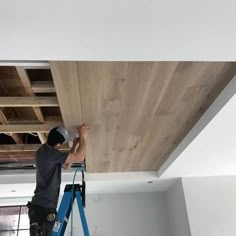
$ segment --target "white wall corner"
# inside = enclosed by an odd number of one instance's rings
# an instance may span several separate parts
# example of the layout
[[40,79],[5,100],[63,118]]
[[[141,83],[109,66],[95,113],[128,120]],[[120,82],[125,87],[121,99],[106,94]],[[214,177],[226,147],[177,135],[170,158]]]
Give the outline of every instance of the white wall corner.
[[186,204],[182,181],[182,179],[178,179],[164,194],[166,203],[167,213],[171,235],[174,236],[191,236],[190,226],[189,225],[189,221]]
[[190,177],[182,179],[184,193],[185,197],[186,205],[192,236],[221,236],[225,235],[230,236],[235,236],[236,234],[235,222],[236,214],[236,176],[215,176],[213,177]]
[[[158,176],[162,178],[184,177],[185,175],[184,171],[180,171],[184,168],[188,168],[188,166],[185,166],[185,159],[181,159],[183,155],[182,154],[189,148],[191,144],[199,135],[211,122],[222,109],[234,96],[236,92],[236,75],[229,83],[225,88],[219,95],[199,120],[194,126],[168,158],[161,167],[158,172]],[[177,163],[181,160],[181,163]]]

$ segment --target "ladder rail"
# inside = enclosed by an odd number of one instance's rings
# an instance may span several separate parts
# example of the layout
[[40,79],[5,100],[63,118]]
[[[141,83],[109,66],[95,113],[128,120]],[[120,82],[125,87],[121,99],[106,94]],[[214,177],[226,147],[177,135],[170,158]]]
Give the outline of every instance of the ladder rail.
[[56,219],[51,236],[60,236],[64,235],[64,234],[68,221],[71,212],[72,206],[72,192],[64,192],[64,194],[58,211]]
[[89,236],[89,232],[87,222],[84,211],[84,209],[80,192],[78,191],[75,192],[75,193],[78,207],[80,215],[80,217],[83,229],[84,235],[85,236]]
[[78,184],[74,184],[74,180],[73,179],[73,184],[66,185],[63,196],[58,212],[54,226],[51,236],[63,236],[65,232],[69,217],[71,213],[74,201],[75,197],[76,198],[81,220],[84,236],[88,236],[90,235],[84,210],[85,204],[85,192],[86,186],[84,178],[84,173],[82,169],[82,185]]

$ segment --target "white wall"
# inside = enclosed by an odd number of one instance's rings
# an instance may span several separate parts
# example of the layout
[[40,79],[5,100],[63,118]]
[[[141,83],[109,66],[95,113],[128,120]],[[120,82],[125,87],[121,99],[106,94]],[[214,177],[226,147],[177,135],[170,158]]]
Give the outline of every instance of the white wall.
[[236,16],[235,12],[236,2],[232,0],[224,1],[200,0],[196,1],[182,0],[175,1],[171,0],[99,0],[94,0],[40,1],[23,0],[19,1],[2,1],[0,9],[0,27],[1,31],[0,44],[0,60],[50,60],[54,59],[61,60],[159,60],[206,60],[236,60],[236,31],[234,30],[236,22]]
[[[169,227],[170,227],[167,215],[166,203],[164,194],[160,192],[150,192],[148,193],[124,193],[102,194],[87,194],[87,198],[86,201],[87,205],[85,210],[91,236],[134,236],[177,236],[174,234],[170,234]],[[0,206],[18,205],[25,204],[32,198],[30,197],[16,197],[14,198],[0,198]],[[74,229],[73,236],[83,235],[79,215],[78,216],[77,204],[74,204]],[[66,230],[65,236],[70,236],[70,222],[69,220]]]
[[235,76],[200,119],[182,141],[173,152],[158,172],[161,178],[211,176],[235,175],[236,171],[236,158],[235,160],[236,152],[235,144],[236,136],[236,89],[236,76]]
[[227,177],[209,177],[187,178],[183,178],[183,184],[188,215],[192,236],[236,236],[235,218],[236,220],[236,176],[229,176]]
[[[165,202],[163,193],[129,193],[127,194],[96,194],[87,195],[87,204],[86,211],[87,219],[91,236],[142,236],[170,236]],[[74,235],[81,235],[81,227],[80,218],[78,218],[77,204],[74,207]],[[70,221],[65,235],[70,235]]]
[[169,188],[169,190],[165,192],[165,198],[169,223],[171,235],[176,236],[189,236],[191,235],[190,231],[188,218],[186,206],[184,193],[183,191],[183,187],[181,179],[178,179],[174,185],[173,183],[173,186]]

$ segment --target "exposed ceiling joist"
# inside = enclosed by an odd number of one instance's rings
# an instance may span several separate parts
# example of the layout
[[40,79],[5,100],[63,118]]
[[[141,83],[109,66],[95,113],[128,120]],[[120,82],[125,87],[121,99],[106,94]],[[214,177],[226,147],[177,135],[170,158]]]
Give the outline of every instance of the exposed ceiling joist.
[[41,143],[42,144],[47,142],[47,139],[44,133],[42,133],[38,132],[37,134],[39,139]]
[[[9,113],[10,113],[14,112],[10,109],[2,108],[0,108],[0,122],[3,124],[7,124],[11,123],[8,118],[9,117]],[[10,137],[13,139],[16,144],[22,144],[23,142],[23,138],[21,134],[18,134],[10,133]],[[2,90],[3,88],[4,93],[8,94],[6,93],[8,92],[6,87],[5,85],[1,80],[0,86]]]
[[[28,75],[25,69],[21,67],[16,67],[17,72],[24,87],[26,92],[29,96],[33,96],[34,94],[33,89],[32,91],[32,86]],[[44,122],[45,121],[44,116],[40,107],[35,106],[34,105],[33,110],[37,118],[40,122]],[[41,143],[45,143],[47,139],[46,138],[45,134],[38,132],[37,134],[39,138]]]
[[[34,133],[36,132],[41,143],[45,143],[47,140],[47,132],[52,128],[63,124],[58,107],[58,102],[55,93],[55,88],[52,81],[45,81],[45,79],[50,80],[51,74],[49,70],[43,70],[41,66],[36,68],[42,70],[37,70],[33,71],[31,65],[16,64],[15,66],[5,67],[0,67],[0,89],[1,95],[6,97],[0,97],[0,110],[5,111],[5,113],[0,113],[0,124],[2,131],[0,133],[4,133],[12,137],[17,144],[30,143],[38,143],[38,139],[31,136],[25,136],[24,133]],[[18,150],[17,145],[14,152],[8,155],[10,146],[7,148],[1,147],[2,150],[1,155],[6,156],[16,157],[22,154],[26,156],[32,156],[33,152],[31,151],[22,151],[22,149]],[[1,143],[5,144],[8,139],[2,134],[3,139]],[[45,93],[39,97],[34,94],[36,93]],[[49,97],[45,97],[46,93],[54,93],[49,95]],[[33,81],[34,91],[32,88],[31,78]],[[40,106],[45,107],[43,111]],[[38,80],[34,81],[37,76]],[[30,71],[26,70],[26,66]],[[4,125],[8,125],[9,129]],[[4,131],[6,127],[7,132]],[[25,140],[22,138],[27,137]],[[16,97],[10,97],[12,96],[18,96]]]
[[32,89],[31,87],[31,83],[27,73],[25,69],[21,67],[16,67],[17,72],[22,83],[28,95],[33,95]]
[[10,135],[16,144],[22,144],[23,142],[23,140],[21,134],[13,133],[10,134]]
[[58,102],[56,97],[0,97],[0,106],[3,107],[35,107],[33,106],[42,107],[56,107],[58,106]]
[[44,116],[42,112],[40,107],[33,107],[34,112],[37,118],[40,122],[44,122],[45,121]]
[[58,126],[62,126],[63,124],[59,122],[60,123],[53,123],[49,122],[51,123],[37,124],[10,124],[0,125],[0,133],[30,133],[28,132],[34,133],[41,132],[46,133],[50,131],[50,129],[51,129]]
[[[14,141],[15,143],[19,144],[23,144],[22,136],[19,134],[15,134],[14,133],[10,134],[10,135]],[[0,122],[3,124],[7,124],[9,123],[7,119],[4,114],[4,109],[3,107],[0,111]]]
[[[0,145],[0,153],[4,153],[8,152],[6,153],[23,152],[28,152],[35,151],[42,145],[40,144],[17,144],[11,145],[7,144],[9,145]],[[69,150],[71,149],[67,146],[65,145],[61,147],[60,146],[60,150]]]
[[[16,67],[17,72],[22,83],[24,87],[26,92],[29,96],[33,96],[34,95],[32,89],[30,80],[27,73],[25,69],[21,67]],[[40,108],[38,107],[34,107],[33,109],[37,118],[40,122],[44,122],[45,121],[44,118],[43,114]]]
[[32,91],[35,93],[54,93],[56,92],[55,89],[54,85],[52,81],[34,81],[31,83],[32,87]]
[[[37,124],[42,123],[38,120],[34,120],[24,119],[17,118],[19,119],[10,119],[8,120],[10,124]],[[45,122],[48,123],[63,123],[62,120],[63,119],[59,116],[45,116]]]

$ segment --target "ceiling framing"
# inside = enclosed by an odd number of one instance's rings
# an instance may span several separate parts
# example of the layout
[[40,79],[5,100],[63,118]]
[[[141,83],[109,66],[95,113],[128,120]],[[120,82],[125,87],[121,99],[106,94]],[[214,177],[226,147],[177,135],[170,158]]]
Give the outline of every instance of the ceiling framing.
[[[1,93],[0,102],[0,135],[1,139],[0,146],[0,159],[2,163],[20,162],[23,160],[28,160],[28,164],[33,163],[34,155],[37,146],[46,142],[47,136],[47,132],[53,127],[62,124],[62,120],[55,91],[52,87],[53,83],[51,76],[50,69],[44,69],[44,76],[42,79],[34,75],[41,74],[42,69],[34,69],[33,74],[31,69],[27,69],[23,67],[17,67],[10,66],[6,67],[0,67],[0,95]],[[54,116],[48,115],[46,111],[42,110],[46,107],[50,108],[55,106],[57,109]],[[45,88],[45,84],[50,84],[50,89]]]
[[[50,69],[27,69],[23,67],[0,67],[0,123],[0,162],[4,163],[13,161],[22,162],[32,162],[36,150],[40,144],[46,142],[47,132],[53,127],[63,124],[69,128],[74,128],[83,123],[87,123],[90,127],[90,133],[87,140],[87,148],[86,159],[88,172],[154,171],[159,169],[164,162],[229,82],[236,73],[236,63],[230,62],[62,62],[50,62]],[[69,147],[63,147],[64,152]]]

